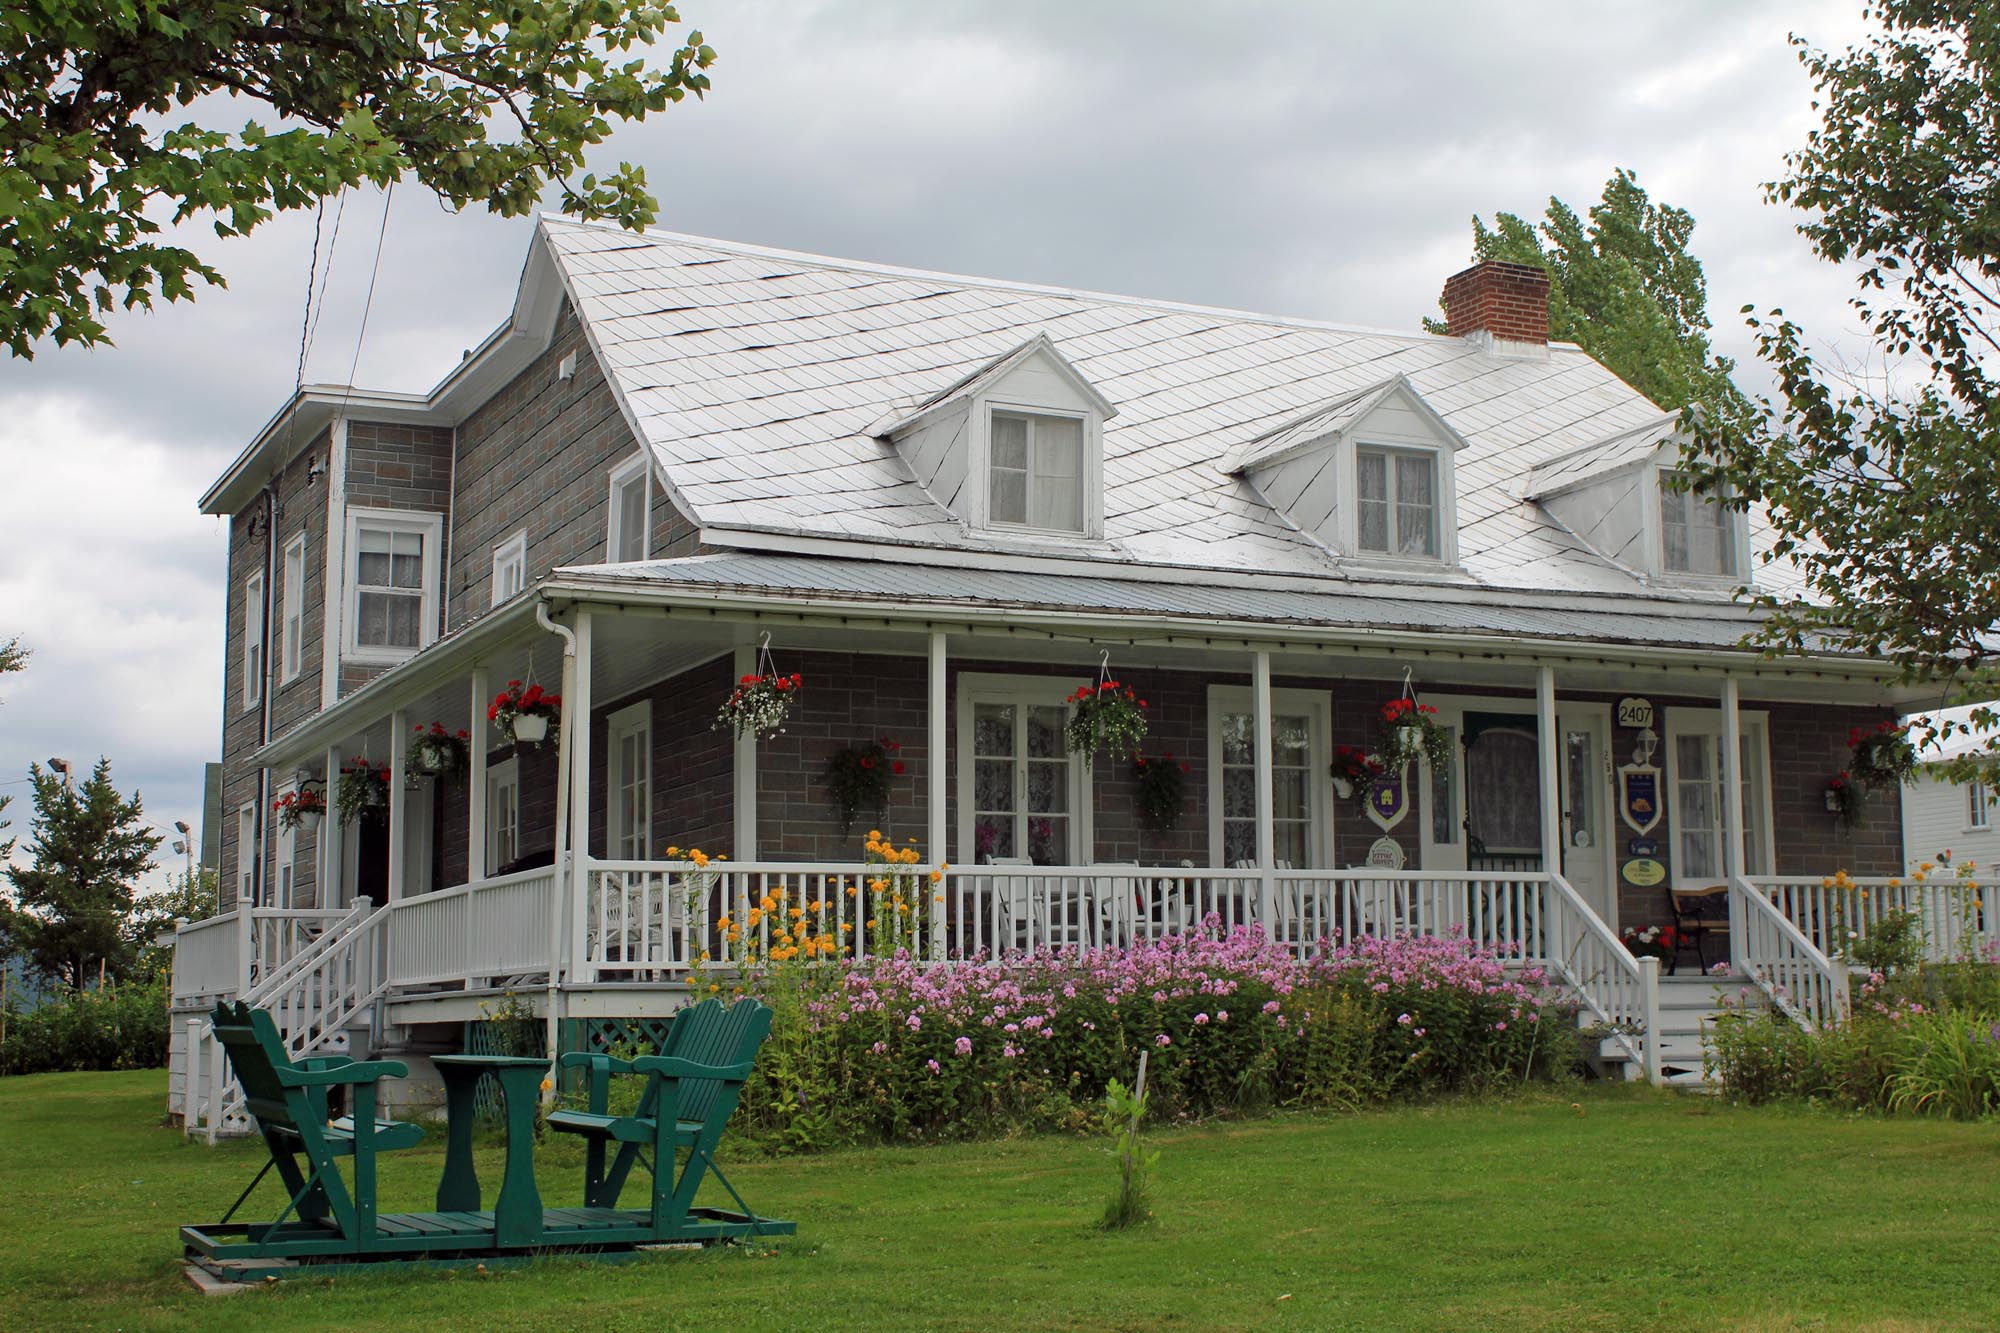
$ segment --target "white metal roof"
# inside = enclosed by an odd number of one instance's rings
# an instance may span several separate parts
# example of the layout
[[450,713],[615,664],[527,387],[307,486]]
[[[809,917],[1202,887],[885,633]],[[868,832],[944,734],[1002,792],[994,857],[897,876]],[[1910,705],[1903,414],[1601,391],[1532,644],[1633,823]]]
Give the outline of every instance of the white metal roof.
[[1460,561],[1474,582],[1496,587],[1638,593],[1632,575],[1600,559],[1523,497],[1522,479],[1540,463],[1659,422],[1660,410],[1578,349],[1559,344],[1532,355],[1497,353],[1460,338],[1380,331],[864,264],[656,232],[642,234],[545,217],[541,229],[618,396],[678,501],[719,542],[731,531],[1005,552],[1007,542],[969,531],[922,489],[892,447],[869,432],[1041,334],[1119,410],[1104,429],[1105,544],[1078,553],[1091,561],[1371,579],[1366,569],[1343,569],[1221,465],[1252,442],[1338,400],[1400,376],[1468,443],[1456,458]]

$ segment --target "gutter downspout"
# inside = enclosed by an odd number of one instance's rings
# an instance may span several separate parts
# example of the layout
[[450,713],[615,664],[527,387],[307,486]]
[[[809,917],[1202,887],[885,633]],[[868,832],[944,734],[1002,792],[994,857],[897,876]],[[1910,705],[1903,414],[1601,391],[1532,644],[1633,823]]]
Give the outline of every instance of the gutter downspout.
[[573,749],[572,707],[578,647],[575,631],[549,618],[546,601],[536,602],[536,621],[547,631],[560,635],[563,641],[562,704],[558,721],[558,764],[554,840],[554,865],[557,883],[551,897],[548,982],[545,1000],[546,1047],[551,1068],[548,1089],[543,1095],[544,1104],[554,1104],[559,1043],[558,1003],[559,999],[558,963],[568,955],[562,947],[565,889],[573,880],[567,872],[568,846],[567,822]]

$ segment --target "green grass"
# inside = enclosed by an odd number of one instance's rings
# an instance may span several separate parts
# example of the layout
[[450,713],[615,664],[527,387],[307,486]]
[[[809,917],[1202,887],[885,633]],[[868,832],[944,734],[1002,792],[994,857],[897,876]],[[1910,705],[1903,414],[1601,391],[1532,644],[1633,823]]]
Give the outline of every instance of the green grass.
[[[1094,1230],[1114,1178],[1107,1140],[1043,1139],[738,1162],[730,1171],[754,1206],[799,1222],[798,1237],[773,1245],[661,1256],[619,1266],[561,1259],[483,1277],[467,1272],[309,1279],[216,1302],[192,1294],[179,1277],[175,1224],[217,1219],[262,1159],[259,1144],[200,1147],[159,1126],[163,1073],[22,1076],[0,1082],[0,1325],[22,1328],[145,1327],[700,1328],[1330,1328],[1957,1328],[1999,1325],[2000,1141],[1994,1126],[1850,1118],[1799,1110],[1744,1110],[1637,1089],[1608,1089],[1342,1116],[1294,1116],[1155,1134],[1154,1223],[1118,1234]],[[443,1156],[437,1134],[423,1147],[385,1159],[385,1210],[426,1208]],[[551,1202],[574,1202],[581,1156],[564,1141],[542,1150],[541,1186]],[[481,1181],[497,1186],[497,1152],[485,1149]]]

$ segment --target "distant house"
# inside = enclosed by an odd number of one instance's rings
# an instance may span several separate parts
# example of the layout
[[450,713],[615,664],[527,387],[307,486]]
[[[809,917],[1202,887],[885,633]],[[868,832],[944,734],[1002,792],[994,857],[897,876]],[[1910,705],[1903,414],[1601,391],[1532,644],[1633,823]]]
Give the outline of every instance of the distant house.
[[1942,777],[1936,765],[1968,753],[1984,751],[1989,743],[1986,737],[1958,735],[1927,750],[1912,785],[1901,795],[1905,846],[1910,862],[1934,861],[1947,851],[1955,864],[1973,861],[1978,868],[2000,864],[2000,828],[1996,828],[1994,791],[1985,783],[1955,784]]
[[[774,886],[838,903],[870,821],[942,872],[919,940],[927,956],[1123,940],[1214,916],[1259,925],[1304,950],[1328,932],[1462,929],[1550,963],[1606,1021],[1646,1029],[1646,974],[1616,941],[1620,928],[1669,920],[1672,891],[1722,890],[1734,925],[1715,945],[1811,1022],[1845,978],[1786,912],[1783,882],[1900,872],[1905,852],[1893,802],[1846,829],[1825,812],[1824,782],[1844,766],[1847,732],[1911,704],[1890,663],[1845,655],[1771,661],[1738,646],[1754,619],[1734,592],[1769,576],[1764,525],[1675,485],[1678,423],[1575,347],[1549,342],[1546,275],[1518,265],[1483,263],[1448,280],[1449,336],[1401,333],[960,276],[548,219],[535,232],[512,316],[428,394],[311,385],[285,404],[201,500],[230,523],[221,917],[184,937],[183,1008],[286,972],[289,951],[329,930],[380,960],[343,1003],[383,1016],[372,1040],[446,1035],[506,985],[572,1016],[662,1013],[731,948],[720,918]],[[1147,699],[1146,754],[1187,766],[1179,816],[1149,824],[1132,763],[1064,748],[1070,695],[1112,674]],[[1383,705],[1409,693],[1447,733],[1449,759],[1353,786],[1332,772],[1345,747],[1375,748]],[[391,769],[388,806],[317,830],[279,828],[271,803],[359,763]],[[712,724],[735,681],[768,665],[805,682],[783,734],[741,741]],[[835,755],[885,737],[901,747],[884,806],[843,829],[825,784]],[[519,745],[485,721],[489,700],[511,680],[562,693],[561,744]],[[411,738],[430,723],[469,733],[470,780],[414,773]],[[675,847],[732,858],[694,877]]]

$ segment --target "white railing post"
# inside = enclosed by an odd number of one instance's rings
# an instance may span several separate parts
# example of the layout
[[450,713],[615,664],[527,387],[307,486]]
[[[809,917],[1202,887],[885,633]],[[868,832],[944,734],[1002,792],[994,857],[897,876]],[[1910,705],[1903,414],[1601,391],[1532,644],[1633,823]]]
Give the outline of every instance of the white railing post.
[[207,1046],[210,1064],[206,1081],[207,1089],[206,1139],[209,1146],[213,1147],[217,1139],[223,1117],[225,1086],[225,1067],[224,1052],[221,1042],[211,1033]]
[[1661,1042],[1660,959],[1654,955],[1638,959],[1644,1028],[1643,1041],[1643,1067],[1646,1080],[1656,1087],[1663,1083]]
[[388,865],[386,898],[392,902],[401,900],[405,892],[406,849],[408,836],[406,821],[406,795],[408,760],[408,712],[399,708],[391,713],[390,728],[389,786],[387,810],[388,820]]
[[199,1118],[202,1055],[201,1020],[190,1017],[186,1022],[186,1042],[184,1056],[183,1132],[186,1137],[196,1134]]
[[236,985],[232,994],[240,996],[251,988],[257,964],[254,910],[250,902],[239,898],[236,911],[237,949]]
[[487,773],[490,726],[485,712],[490,700],[490,676],[487,668],[482,664],[474,667],[470,676],[471,716],[469,726],[467,794],[468,802],[467,833],[467,882],[476,882],[487,877]]
[[[1722,710],[1721,770],[1724,790],[1723,810],[1724,830],[1725,879],[1734,884],[1746,876],[1741,760],[1742,743],[1739,684],[1735,676],[1726,674],[1723,681]],[[1730,897],[1730,914],[1732,968],[1736,960],[1739,917],[1733,893]]]
[[1563,845],[1560,803],[1560,738],[1558,734],[1553,667],[1537,667],[1536,683],[1540,808],[1540,835],[1544,871],[1559,876],[1563,871]]

